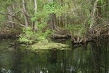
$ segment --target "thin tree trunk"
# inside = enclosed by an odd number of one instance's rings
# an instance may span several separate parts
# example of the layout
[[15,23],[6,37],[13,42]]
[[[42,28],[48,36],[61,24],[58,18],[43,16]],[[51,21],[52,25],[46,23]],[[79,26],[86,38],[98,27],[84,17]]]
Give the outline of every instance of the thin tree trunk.
[[[56,30],[56,25],[57,23],[56,18],[56,14],[55,13],[51,13],[49,16],[48,25],[49,23],[49,28],[52,30]],[[54,2],[54,0],[48,0],[49,4],[51,2]]]
[[[7,6],[8,15],[9,13],[8,17],[8,21],[12,21],[13,22],[13,11],[11,6],[9,6],[8,8]],[[13,23],[11,23],[10,24],[12,28],[14,27]],[[11,14],[12,16],[10,16]]]
[[23,9],[25,22],[25,26],[28,27],[28,19],[25,13],[27,13],[25,0],[22,0],[23,5]]
[[[37,26],[36,28],[37,21],[34,21],[33,24],[33,30],[34,32],[38,30]],[[34,14],[38,13],[37,12],[37,0],[34,0],[34,7],[35,5],[34,10],[35,11]]]
[[92,17],[90,27],[90,29],[94,29],[93,28],[96,23],[95,19],[96,21],[96,14],[97,8],[96,10],[97,6],[98,0],[96,0],[94,3],[94,5],[92,13]]
[[56,30],[56,22],[57,24],[56,19],[56,14],[53,13],[49,15],[49,22],[48,20],[49,28],[52,30]]
[[97,3],[97,12],[96,19],[97,25],[101,25],[102,24],[101,19],[102,15],[101,17],[102,14],[101,3],[102,2]]

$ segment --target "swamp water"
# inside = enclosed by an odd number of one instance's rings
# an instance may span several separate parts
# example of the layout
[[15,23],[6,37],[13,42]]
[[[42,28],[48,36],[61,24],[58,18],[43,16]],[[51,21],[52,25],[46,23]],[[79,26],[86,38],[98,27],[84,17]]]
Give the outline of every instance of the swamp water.
[[[0,43],[0,73],[108,73],[109,69],[109,49],[108,42],[106,43],[103,42],[98,44],[94,43],[90,43],[83,45],[80,46],[76,48],[73,48],[69,50],[55,50],[57,49],[49,50],[38,50],[35,52],[34,52],[30,50],[25,49],[25,47],[17,44],[16,45],[15,41],[9,40],[1,40]],[[101,46],[98,46],[99,45]]]

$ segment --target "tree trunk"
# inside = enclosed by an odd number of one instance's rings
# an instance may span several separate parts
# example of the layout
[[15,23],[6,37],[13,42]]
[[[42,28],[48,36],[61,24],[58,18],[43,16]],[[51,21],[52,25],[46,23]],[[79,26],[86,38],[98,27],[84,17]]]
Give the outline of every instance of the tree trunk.
[[[13,21],[13,10],[11,6],[9,6],[8,8],[7,6],[8,15],[9,13],[8,17],[8,21],[14,22]],[[11,22],[9,26],[11,26],[13,29],[14,26],[13,22],[12,24]],[[10,17],[10,15],[11,15],[11,16]]]
[[48,19],[49,28],[52,30],[56,30],[56,23],[57,25],[56,18],[56,14],[53,13],[49,15],[49,21]]
[[91,17],[92,15],[91,20],[90,29],[94,29],[93,28],[96,23],[95,19],[96,21],[96,14],[97,8],[96,10],[97,6],[98,0],[96,0],[94,3],[93,12],[92,10],[92,14]]
[[28,27],[28,19],[26,15],[27,11],[26,8],[26,4],[25,0],[22,0],[23,6],[23,10],[25,22],[25,26]]
[[[37,21],[34,21],[33,24],[33,30],[34,32],[38,30],[37,26],[36,28]],[[38,13],[37,12],[37,0],[34,0],[34,7],[35,5],[34,10],[35,11],[34,14]]]

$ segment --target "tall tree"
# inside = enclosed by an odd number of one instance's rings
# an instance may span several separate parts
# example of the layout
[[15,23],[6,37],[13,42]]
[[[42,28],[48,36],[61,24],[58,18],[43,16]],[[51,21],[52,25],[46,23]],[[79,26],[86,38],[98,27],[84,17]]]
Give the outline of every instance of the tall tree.
[[25,0],[22,0],[23,10],[24,17],[25,21],[25,26],[28,27],[28,20],[27,15],[26,4]]
[[[37,12],[37,0],[34,0],[34,13],[36,16]],[[38,30],[37,25],[36,27],[37,21],[34,21],[33,24],[33,30],[35,33],[35,30]]]

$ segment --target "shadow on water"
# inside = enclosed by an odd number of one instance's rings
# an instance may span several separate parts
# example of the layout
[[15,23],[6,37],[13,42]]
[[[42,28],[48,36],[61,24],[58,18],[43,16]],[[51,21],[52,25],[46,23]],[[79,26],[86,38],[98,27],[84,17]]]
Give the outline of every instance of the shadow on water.
[[58,50],[55,48],[51,50],[37,50],[37,52],[34,52],[29,50],[25,50],[25,48],[27,47],[16,44],[16,42],[11,40],[1,40],[0,47],[0,73],[108,73],[109,67],[109,55],[109,44],[108,42],[104,42],[107,40],[102,40],[102,42],[91,42],[86,45],[82,45],[76,48],[72,48],[72,50]]

